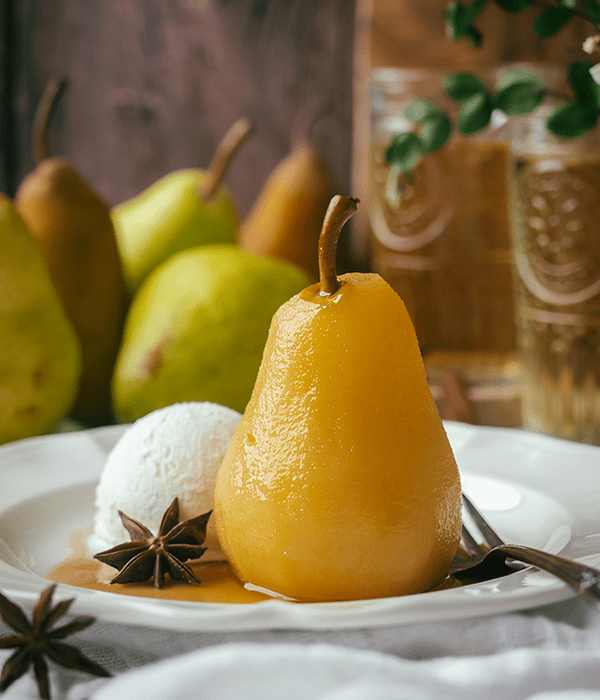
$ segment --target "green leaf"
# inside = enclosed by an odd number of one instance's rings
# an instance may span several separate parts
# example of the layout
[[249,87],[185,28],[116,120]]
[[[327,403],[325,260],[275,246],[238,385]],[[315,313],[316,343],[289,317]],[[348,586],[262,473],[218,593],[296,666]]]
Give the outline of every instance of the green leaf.
[[412,121],[419,123],[443,113],[441,109],[431,101],[423,98],[418,98],[410,101],[404,110],[404,115]]
[[426,99],[413,99],[406,107],[403,114],[412,121],[421,124],[421,129],[419,135],[423,152],[428,153],[436,150],[445,144],[449,137],[451,132],[451,124],[449,119],[445,113],[432,102]]
[[472,46],[477,47],[481,46],[483,38],[481,32],[477,28],[472,25],[469,29],[467,33],[467,38]]
[[515,82],[498,91],[495,101],[494,106],[508,115],[526,114],[532,111],[541,104],[545,93],[544,89],[537,80],[529,81],[525,81]]
[[410,172],[417,164],[423,154],[423,149],[420,138],[413,132],[404,132],[393,137],[385,152],[385,161],[391,165],[395,166],[403,172]]
[[450,119],[445,114],[441,113],[440,115],[428,119],[423,122],[420,134],[419,134],[422,147],[424,153],[430,153],[442,147],[448,140],[452,131]]
[[459,130],[462,134],[469,135],[485,129],[488,125],[490,121],[492,110],[492,101],[487,92],[476,94],[464,101],[457,118],[457,123]]
[[525,68],[513,68],[500,75],[497,82],[497,89],[500,90],[506,88],[515,83],[520,83],[524,81],[531,82],[531,83],[535,82],[538,86],[543,87],[544,83],[543,77]]
[[470,25],[471,21],[466,7],[459,2],[450,2],[447,6],[445,15],[446,31],[449,38],[455,41],[466,36]]
[[573,88],[579,102],[585,103],[596,108],[600,107],[600,85],[597,84],[590,73],[590,69],[594,64],[588,61],[576,61],[571,66],[569,72],[569,81]]
[[496,4],[501,7],[505,11],[513,13],[517,13],[522,11],[526,9],[532,5],[533,0],[495,0]]
[[596,0],[584,0],[583,3],[584,9],[588,16],[591,21],[596,24],[600,24],[600,6]]
[[478,94],[487,93],[487,89],[482,80],[475,75],[468,73],[456,73],[445,78],[443,85],[445,91],[448,96],[457,101],[464,101]]
[[489,0],[474,0],[472,4],[469,9],[472,16],[472,20],[474,20],[478,14],[482,11],[487,4]]
[[447,77],[444,82],[444,89],[451,98],[463,103],[457,119],[458,129],[464,134],[472,134],[485,128],[489,123],[492,110],[492,100],[483,81],[475,75],[467,73],[459,73]]
[[559,4],[560,6],[574,10],[576,9],[577,1],[578,0],[559,0]]
[[536,35],[540,37],[545,37],[554,35],[570,20],[573,15],[573,11],[565,7],[553,7],[546,10],[533,21],[533,29]]
[[595,127],[598,117],[598,110],[590,107],[590,105],[577,100],[560,106],[547,118],[546,125],[548,131],[560,137],[567,138],[577,138],[587,133]]
[[474,45],[481,43],[481,34],[472,25],[473,21],[486,5],[489,0],[475,0],[469,7],[460,2],[456,1],[449,2],[446,7],[445,17],[446,25],[446,35],[453,40],[457,40],[466,36],[472,42],[479,42]]

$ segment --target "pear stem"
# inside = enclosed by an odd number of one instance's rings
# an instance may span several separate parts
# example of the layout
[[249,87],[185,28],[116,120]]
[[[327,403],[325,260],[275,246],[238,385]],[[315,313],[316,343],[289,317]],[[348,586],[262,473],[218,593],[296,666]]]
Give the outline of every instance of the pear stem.
[[245,142],[254,130],[252,125],[247,119],[243,118],[236,121],[225,135],[218,145],[207,172],[207,177],[201,189],[200,195],[206,201],[210,201],[216,194],[222,183],[231,164],[241,147]]
[[35,111],[32,128],[32,152],[36,165],[40,163],[48,157],[48,127],[58,101],[68,83],[67,78],[57,78],[55,77],[48,82],[45,88]]
[[320,233],[319,241],[318,256],[320,283],[320,293],[323,297],[336,293],[340,285],[337,275],[336,260],[337,245],[341,229],[357,210],[357,204],[361,202],[358,198],[335,195],[330,202],[325,215]]

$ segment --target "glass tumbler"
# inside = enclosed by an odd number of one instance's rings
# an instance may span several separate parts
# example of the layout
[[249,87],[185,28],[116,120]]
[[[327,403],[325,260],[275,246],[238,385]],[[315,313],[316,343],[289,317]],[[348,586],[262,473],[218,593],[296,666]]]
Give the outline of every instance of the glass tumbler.
[[523,427],[564,438],[600,445],[600,134],[598,130],[578,139],[558,139],[545,129],[546,109],[532,115],[514,120],[511,124],[510,212],[511,232],[514,249],[514,281],[518,355],[522,370],[522,413]]
[[441,149],[424,157],[415,170],[413,182],[398,182],[401,198],[390,197],[390,168],[383,155],[394,134],[415,128],[402,113],[412,98],[428,98],[455,116],[456,104],[443,94],[443,81],[448,72],[425,69],[378,69],[371,76],[371,123],[368,203],[370,224],[370,264],[401,296],[412,318],[420,344],[433,393],[443,403],[444,378],[450,373],[459,374],[475,407],[477,422],[500,425],[518,425],[518,365],[516,361],[516,345],[507,198],[508,142],[504,126],[493,125],[480,135],[465,137],[456,135]]

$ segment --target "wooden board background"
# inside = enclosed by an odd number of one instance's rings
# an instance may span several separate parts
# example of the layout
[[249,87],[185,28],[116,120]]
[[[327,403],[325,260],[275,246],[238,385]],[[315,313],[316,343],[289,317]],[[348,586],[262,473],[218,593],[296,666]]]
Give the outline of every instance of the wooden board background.
[[[582,55],[581,46],[584,37],[589,34],[590,26],[575,17],[554,37],[542,39],[535,36],[532,30],[532,22],[543,10],[542,4],[521,13],[513,14],[502,11],[494,2],[489,2],[475,23],[485,37],[480,47],[472,47],[466,39],[454,43],[446,38],[444,19],[446,0],[365,0],[365,11],[372,14],[371,64],[377,66],[391,65],[445,67],[458,70],[491,65],[501,61],[546,61],[566,63]],[[466,4],[471,4],[472,0],[462,0]]]
[[0,0],[0,191],[5,192],[8,190],[7,176],[8,144],[8,140],[7,121],[9,117],[9,103],[7,97],[7,81],[9,73],[7,63],[7,56],[8,48],[7,43],[9,14],[8,9],[8,0]]
[[[425,65],[472,69],[499,61],[524,60],[569,61],[576,57],[587,28],[577,22],[549,41],[534,38],[530,22],[539,10],[508,16],[491,3],[478,24],[486,36],[483,48],[474,50],[467,42],[451,43],[445,38],[443,17],[446,0],[101,0],[0,0],[0,189],[13,195],[19,181],[33,166],[29,143],[34,108],[48,78],[61,73],[71,80],[51,128],[52,152],[70,157],[111,205],[131,197],[162,175],[181,167],[207,165],[220,138],[237,116],[248,116],[256,125],[256,135],[244,147],[227,180],[245,214],[272,168],[289,150],[292,133],[308,121],[311,114],[322,113],[313,130],[314,141],[335,176],[340,192],[357,194],[362,156],[355,143],[369,131],[364,108],[366,79],[372,65],[416,66]],[[360,216],[351,222],[360,245],[355,249],[356,267],[361,267]],[[358,50],[354,50],[355,24],[363,28]]]
[[257,128],[254,138],[245,145],[227,179],[245,213],[271,169],[289,150],[292,131],[313,114],[323,113],[312,129],[313,141],[326,159],[342,191],[349,188],[354,0],[79,0],[0,0],[10,4],[11,27],[1,26],[3,51],[11,52],[10,71],[11,91],[2,98],[12,114],[9,148],[2,153],[3,186],[12,193],[21,177],[32,168],[29,130],[37,101],[48,78],[59,73],[71,81],[51,127],[52,152],[70,157],[111,204],[126,200],[164,174],[181,167],[208,165],[218,140],[239,116],[248,116]]

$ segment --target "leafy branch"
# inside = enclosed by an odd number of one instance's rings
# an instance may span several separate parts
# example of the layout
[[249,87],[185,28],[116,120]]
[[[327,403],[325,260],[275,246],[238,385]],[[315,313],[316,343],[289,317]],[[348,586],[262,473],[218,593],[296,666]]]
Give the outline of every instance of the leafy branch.
[[[538,37],[547,37],[557,34],[573,17],[579,17],[589,22],[598,30],[600,23],[600,6],[596,0],[583,0],[583,10],[577,6],[577,0],[520,0],[494,0],[495,4],[505,11],[514,14],[521,12],[533,7],[539,7],[542,11],[533,23],[533,30]],[[490,0],[474,0],[471,5],[466,5],[461,2],[453,1],[448,3],[446,10],[446,30],[448,37],[454,40],[466,38],[475,46],[479,46],[482,42],[482,36],[479,30],[474,26],[474,22]]]
[[[448,97],[460,104],[455,126],[462,135],[470,135],[484,130],[490,123],[494,110],[498,110],[509,116],[528,114],[537,108],[548,95],[557,96],[545,87],[541,76],[532,71],[512,68],[501,75],[494,89],[490,89],[478,76],[470,73],[458,73],[445,77],[443,88]],[[572,19],[578,17],[588,21],[596,34],[586,41],[584,48],[590,53],[600,50],[600,5],[597,0],[582,0],[582,9],[575,0],[475,0],[469,5],[454,0],[448,3],[446,10],[446,33],[451,40],[468,39],[475,47],[480,45],[484,37],[474,24],[482,10],[491,1],[508,13],[519,13],[531,7],[541,7],[541,12],[533,22],[533,32],[540,37],[548,37],[557,33]],[[413,99],[406,107],[403,114],[416,125],[415,131],[399,133],[393,137],[385,152],[385,160],[393,167],[389,178],[396,179],[401,172],[412,179],[412,172],[423,156],[439,149],[449,140],[454,126],[448,115],[431,101],[424,99]],[[573,94],[564,97],[564,102],[554,109],[545,122],[547,130],[557,136],[565,138],[577,138],[591,131],[596,125],[600,116],[600,86],[594,78],[594,63],[587,61],[576,61],[569,68],[568,78]]]

